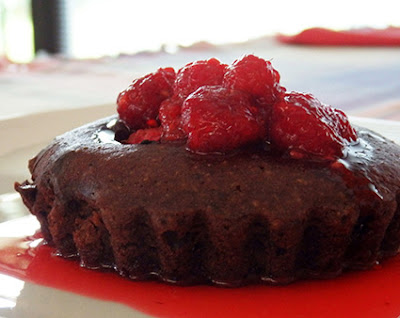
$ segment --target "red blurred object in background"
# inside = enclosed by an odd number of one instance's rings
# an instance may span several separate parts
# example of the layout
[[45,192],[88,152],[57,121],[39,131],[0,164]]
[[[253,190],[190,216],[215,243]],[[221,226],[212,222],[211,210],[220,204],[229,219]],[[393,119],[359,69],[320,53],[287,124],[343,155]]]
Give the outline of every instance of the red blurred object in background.
[[400,46],[400,27],[388,27],[384,29],[364,28],[338,31],[322,28],[313,28],[307,29],[293,36],[283,35],[278,35],[277,39],[281,42],[289,44],[295,44],[329,46]]

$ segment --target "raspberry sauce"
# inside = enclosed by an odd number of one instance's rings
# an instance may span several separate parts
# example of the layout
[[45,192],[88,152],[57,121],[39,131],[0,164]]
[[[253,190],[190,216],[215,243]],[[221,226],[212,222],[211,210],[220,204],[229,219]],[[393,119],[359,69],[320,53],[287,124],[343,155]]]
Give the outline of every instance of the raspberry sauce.
[[[8,238],[0,236],[0,272],[8,275],[39,284],[103,300],[118,302],[135,309],[157,317],[190,317],[194,318],[207,317],[225,317],[228,313],[230,318],[239,317],[308,317],[335,317],[392,318],[400,316],[400,256],[395,257],[368,271],[347,273],[336,279],[320,281],[304,281],[281,287],[265,286],[253,286],[231,289],[206,286],[181,287],[151,282],[136,282],[125,279],[112,272],[104,272],[88,270],[80,267],[78,262],[64,259],[55,255],[53,249],[43,243],[39,231],[36,235]],[[33,231],[38,224],[32,220]],[[18,222],[14,222],[12,226],[18,227]]]

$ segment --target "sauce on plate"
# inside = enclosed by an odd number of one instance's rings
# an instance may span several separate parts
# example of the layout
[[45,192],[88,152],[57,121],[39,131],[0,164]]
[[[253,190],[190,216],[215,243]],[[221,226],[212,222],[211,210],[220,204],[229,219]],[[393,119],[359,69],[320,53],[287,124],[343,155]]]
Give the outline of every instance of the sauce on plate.
[[327,318],[334,317],[393,318],[400,316],[400,256],[395,257],[368,271],[346,273],[340,277],[332,280],[302,281],[286,286],[250,286],[230,289],[207,286],[182,287],[154,282],[138,282],[125,279],[113,272],[95,271],[81,268],[78,262],[56,256],[53,249],[43,243],[40,232],[32,236],[7,238],[0,236],[0,272],[20,279],[98,299],[122,303],[135,309],[157,317],[189,317],[193,318],[208,317],[225,317],[228,313],[230,318],[239,317],[305,317],[310,318],[323,317]]

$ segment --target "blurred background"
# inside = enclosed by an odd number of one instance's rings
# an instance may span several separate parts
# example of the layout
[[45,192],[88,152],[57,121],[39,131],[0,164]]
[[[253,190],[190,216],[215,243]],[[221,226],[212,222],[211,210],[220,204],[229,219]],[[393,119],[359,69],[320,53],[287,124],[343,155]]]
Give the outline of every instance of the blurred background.
[[[245,54],[254,54],[272,61],[274,67],[281,73],[281,83],[289,90],[311,92],[326,103],[342,109],[351,115],[400,120],[400,0],[361,1],[341,0],[330,1],[308,0],[297,1],[215,0],[190,1],[174,0],[165,1],[157,0],[138,1],[116,0],[0,0],[0,117],[20,116],[25,114],[106,104],[114,105],[118,92],[125,88],[133,79],[162,67],[171,66],[177,69],[192,61],[215,57],[228,64]],[[289,43],[280,41],[279,34],[296,36],[304,29],[320,27],[341,33],[350,30],[366,34],[379,32],[379,41],[391,36],[396,45],[377,45],[366,41],[365,45],[322,45],[318,42],[337,36],[316,35],[314,43]],[[360,38],[357,34],[352,41]]]
[[194,43],[205,41],[214,44],[220,44],[244,41],[278,33],[293,34],[306,28],[318,26],[334,29],[343,29],[367,27],[382,28],[392,25],[400,27],[400,2],[396,0],[364,1],[351,1],[347,0],[325,1],[312,0],[290,1],[221,0],[185,1],[174,0],[164,1],[157,0],[137,1],[115,0],[111,1],[101,0],[0,0],[0,54],[15,62],[31,62],[35,55],[45,52],[55,53],[74,58],[91,58],[117,55],[122,53],[129,54],[145,51],[160,51],[174,52],[181,46],[188,46]]

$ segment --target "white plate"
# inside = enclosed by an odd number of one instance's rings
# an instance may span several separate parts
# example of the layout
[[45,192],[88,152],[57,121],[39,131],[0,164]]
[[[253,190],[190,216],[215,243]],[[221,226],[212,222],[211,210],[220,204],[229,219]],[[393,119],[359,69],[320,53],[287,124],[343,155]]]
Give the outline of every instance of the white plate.
[[[85,123],[115,113],[112,105],[103,105],[76,110],[50,112],[15,118],[0,120],[0,222],[27,214],[26,208],[22,205],[18,196],[13,191],[13,181],[22,181],[28,178],[27,161],[57,135]],[[150,317],[121,304],[102,301],[67,292],[41,286],[0,274],[0,317],[11,318],[58,318],[69,317],[80,318],[95,317],[99,318],[108,317]],[[351,118],[352,122],[372,129],[393,140],[400,144],[400,122],[358,118]],[[0,227],[0,236],[4,236],[4,232],[12,223],[2,223]],[[31,224],[33,219],[29,216],[18,220],[19,224],[26,222]],[[20,226],[21,231],[25,231],[24,227]],[[23,232],[26,236],[30,233]]]

